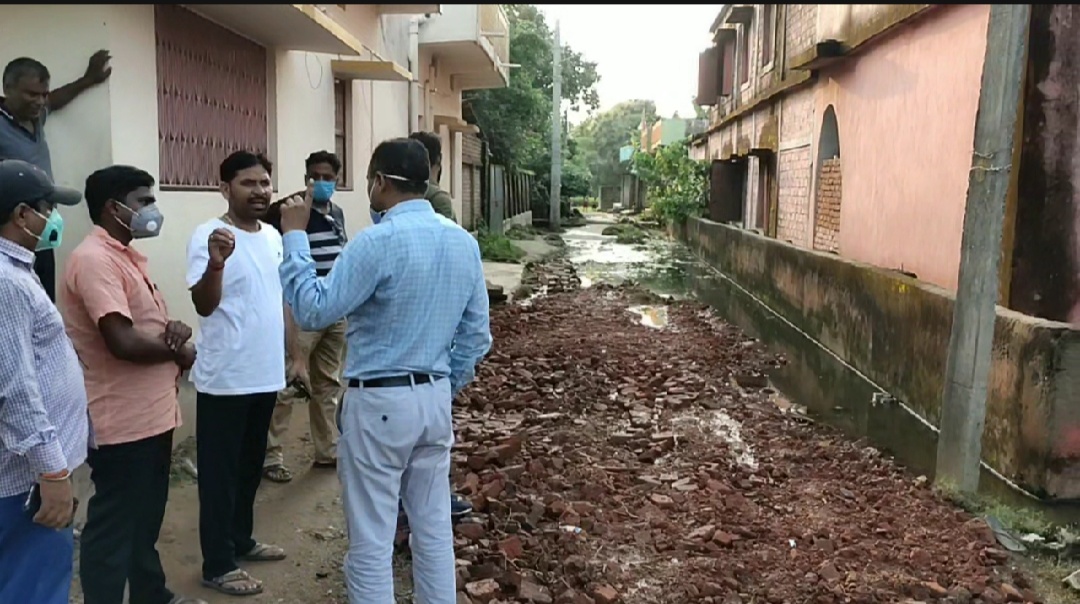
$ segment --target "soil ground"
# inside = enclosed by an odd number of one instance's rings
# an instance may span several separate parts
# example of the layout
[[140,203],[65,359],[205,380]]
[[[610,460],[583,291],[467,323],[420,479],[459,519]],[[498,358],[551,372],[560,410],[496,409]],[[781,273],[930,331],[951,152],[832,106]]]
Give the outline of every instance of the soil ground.
[[[524,305],[500,306],[491,311],[495,347],[454,409],[459,441],[454,453],[455,482],[477,507],[475,521],[456,527],[460,603],[531,602],[541,604],[827,603],[970,602],[1038,601],[1025,574],[1015,569],[982,522],[957,509],[866,443],[853,442],[801,415],[766,384],[765,374],[781,360],[695,302],[662,303],[639,291],[601,286],[579,291],[555,292]],[[345,546],[338,482],[335,473],[311,469],[305,413],[295,413],[286,455],[297,477],[286,486],[263,482],[257,506],[256,537],[287,549],[288,561],[247,566],[267,586],[265,595],[239,600],[200,589],[196,486],[190,478],[179,477],[173,489],[159,546],[173,589],[211,602],[344,603],[340,566]],[[573,283],[572,269],[554,262],[549,283]],[[399,602],[409,602],[407,577],[401,577]],[[408,566],[399,556],[398,571]]]

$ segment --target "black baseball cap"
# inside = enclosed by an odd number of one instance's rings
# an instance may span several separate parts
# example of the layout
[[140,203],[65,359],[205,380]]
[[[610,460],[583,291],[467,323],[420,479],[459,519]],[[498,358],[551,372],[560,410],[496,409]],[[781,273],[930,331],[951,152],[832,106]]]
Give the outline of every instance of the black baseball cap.
[[31,204],[41,200],[45,200],[55,205],[72,206],[79,204],[82,199],[82,193],[75,189],[55,185],[47,174],[40,168],[24,161],[13,159],[0,160],[0,209],[12,210],[22,203]]

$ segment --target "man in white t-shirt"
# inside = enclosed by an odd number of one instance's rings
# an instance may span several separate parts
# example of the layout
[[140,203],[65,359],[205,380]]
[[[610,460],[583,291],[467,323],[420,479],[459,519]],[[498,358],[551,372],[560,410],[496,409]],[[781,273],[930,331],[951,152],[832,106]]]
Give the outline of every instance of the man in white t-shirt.
[[196,359],[190,375],[197,392],[196,429],[200,509],[199,530],[203,560],[202,573],[203,585],[229,595],[250,595],[262,592],[262,583],[241,570],[236,562],[282,560],[286,553],[280,548],[253,540],[253,502],[261,479],[268,431],[278,391],[286,386],[283,298],[278,269],[283,256],[282,238],[277,230],[261,221],[270,204],[272,163],[263,156],[239,150],[224,160],[220,166],[221,192],[228,202],[228,212],[197,227],[188,246],[187,281],[200,322],[196,342]]

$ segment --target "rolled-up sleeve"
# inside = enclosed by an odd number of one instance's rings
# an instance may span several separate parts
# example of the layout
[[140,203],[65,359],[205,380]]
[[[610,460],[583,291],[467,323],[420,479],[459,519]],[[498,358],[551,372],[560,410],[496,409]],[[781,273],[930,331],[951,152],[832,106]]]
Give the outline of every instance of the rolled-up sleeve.
[[0,357],[0,442],[5,450],[27,458],[33,471],[38,474],[65,470],[67,462],[55,428],[47,415],[38,385],[37,369],[34,361],[33,342],[33,321],[36,312],[28,295],[12,282],[0,280],[0,304],[5,310],[0,316],[0,350],[5,351]]
[[450,352],[451,386],[454,397],[474,379],[476,366],[489,351],[492,343],[489,314],[489,302],[479,250],[478,246],[475,251],[476,275],[473,282],[473,290],[457,328]]
[[383,277],[380,246],[372,239],[369,231],[365,231],[345,246],[328,274],[323,279],[317,276],[306,232],[297,230],[285,233],[283,237],[284,259],[280,269],[280,275],[285,301],[290,307],[296,324],[305,331],[315,331],[323,329],[343,318],[370,298]]

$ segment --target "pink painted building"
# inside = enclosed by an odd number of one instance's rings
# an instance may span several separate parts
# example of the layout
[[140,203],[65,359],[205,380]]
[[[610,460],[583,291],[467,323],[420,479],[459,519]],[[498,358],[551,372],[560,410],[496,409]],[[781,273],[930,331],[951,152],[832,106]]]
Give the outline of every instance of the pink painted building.
[[[680,235],[718,267],[828,349],[902,399],[929,423],[939,421],[961,253],[964,216],[991,5],[733,5],[726,5],[710,28],[715,43],[701,55],[697,103],[711,108],[710,129],[694,139],[690,156],[712,161],[708,220],[689,221]],[[1017,129],[1002,233],[998,299],[983,444],[984,460],[1001,473],[1039,497],[1080,499],[1080,405],[1076,404],[1080,370],[1080,86],[1080,6],[1031,4],[1024,88],[1017,111]]]
[[900,271],[947,289],[956,287],[964,207],[990,5],[727,5],[712,25],[715,45],[702,54],[698,104],[712,107],[710,131],[695,139],[694,155],[713,160],[712,216],[795,244]]

